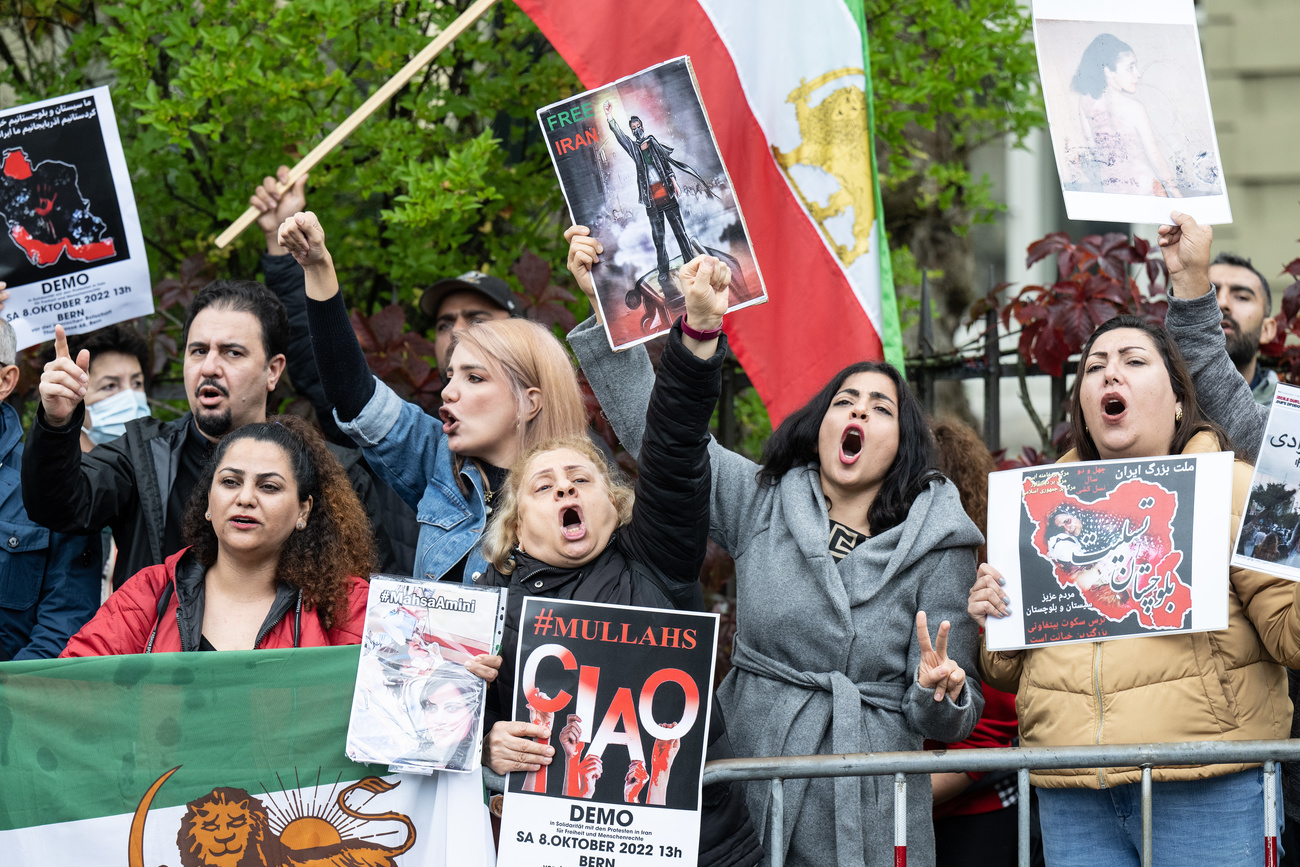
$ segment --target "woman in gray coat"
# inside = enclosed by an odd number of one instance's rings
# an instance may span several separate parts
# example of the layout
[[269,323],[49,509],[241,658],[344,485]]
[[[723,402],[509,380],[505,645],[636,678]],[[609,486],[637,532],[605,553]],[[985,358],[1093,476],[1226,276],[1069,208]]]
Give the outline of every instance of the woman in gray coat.
[[[712,442],[711,534],[737,561],[738,629],[733,646],[733,669],[718,691],[737,756],[783,756],[920,749],[924,737],[952,743],[968,736],[984,705],[973,670],[978,637],[974,624],[962,614],[981,536],[962,509],[957,490],[933,469],[932,442],[920,406],[894,367],[863,362],[845,369],[773,434],[760,466]],[[784,791],[784,840],[771,840],[768,783],[750,783],[745,793],[765,849],[781,845],[790,865],[855,865],[891,863],[894,823],[891,781],[868,777],[788,781]],[[588,320],[568,335],[588,379],[626,449],[639,452],[653,373],[644,349],[612,354],[599,323]],[[912,864],[934,864],[929,777],[909,778],[908,841]],[[593,290],[589,269],[602,250],[581,226],[569,229],[569,268],[590,296]],[[944,622],[931,646],[927,619]]]

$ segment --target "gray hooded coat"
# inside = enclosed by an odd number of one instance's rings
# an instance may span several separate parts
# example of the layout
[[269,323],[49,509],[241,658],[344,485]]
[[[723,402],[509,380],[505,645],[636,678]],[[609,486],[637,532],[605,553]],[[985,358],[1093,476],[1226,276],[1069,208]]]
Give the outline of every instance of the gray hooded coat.
[[[789,756],[921,749],[924,737],[951,743],[966,738],[984,706],[975,671],[978,631],[964,609],[975,572],[974,550],[983,540],[964,512],[954,485],[935,482],[917,498],[903,524],[865,540],[837,565],[829,552],[829,520],[816,466],[793,469],[774,487],[756,482],[757,465],[713,443],[710,447],[712,479],[710,534],[735,557],[738,589],[738,625],[731,672],[717,692],[737,756]],[[893,863],[893,781],[867,777],[787,781],[784,790],[784,848],[789,865],[855,865]],[[589,319],[568,335],[587,377],[625,447],[635,455],[639,451],[653,373],[643,348],[612,354],[601,327]],[[920,653],[915,634],[915,614],[925,609],[933,631],[942,619],[952,622],[948,654],[964,668],[969,678],[957,704],[945,697],[940,703],[916,682]],[[930,777],[910,778],[907,823],[910,863],[934,864]],[[751,816],[768,852],[773,845],[769,824],[770,783],[749,783],[746,794]]]

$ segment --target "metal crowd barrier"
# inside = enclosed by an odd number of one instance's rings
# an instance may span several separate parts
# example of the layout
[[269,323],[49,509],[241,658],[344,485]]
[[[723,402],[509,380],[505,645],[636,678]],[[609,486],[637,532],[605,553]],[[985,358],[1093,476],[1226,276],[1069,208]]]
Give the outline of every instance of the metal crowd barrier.
[[[1152,866],[1152,768],[1185,765],[1263,763],[1265,779],[1264,862],[1267,867],[1277,867],[1277,793],[1276,762],[1300,762],[1300,740],[1236,741],[1210,741],[1119,745],[953,750],[761,758],[738,758],[706,763],[703,783],[772,780],[770,840],[783,840],[783,779],[894,775],[895,785],[895,867],[906,866],[907,775],[1017,770],[1018,776],[1019,865],[1030,865],[1030,770],[1106,767],[1141,767],[1142,867]],[[503,791],[505,779],[484,768],[484,779],[490,791]],[[783,853],[779,847],[770,853],[771,867],[783,867]]]

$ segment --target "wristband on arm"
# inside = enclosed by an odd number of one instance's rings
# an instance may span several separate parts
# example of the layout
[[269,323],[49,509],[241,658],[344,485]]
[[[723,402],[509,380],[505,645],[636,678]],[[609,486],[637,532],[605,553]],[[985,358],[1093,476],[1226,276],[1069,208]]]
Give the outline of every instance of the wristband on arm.
[[684,335],[691,337],[698,341],[705,342],[713,340],[719,337],[723,330],[721,325],[717,328],[706,331],[701,331],[693,328],[687,323],[686,316],[683,315],[679,320],[680,327]]

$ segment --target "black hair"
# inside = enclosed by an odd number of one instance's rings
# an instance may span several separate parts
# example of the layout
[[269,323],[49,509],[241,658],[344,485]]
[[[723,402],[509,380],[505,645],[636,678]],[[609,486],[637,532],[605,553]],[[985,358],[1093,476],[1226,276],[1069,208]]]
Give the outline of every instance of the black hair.
[[898,398],[899,448],[867,513],[871,534],[876,535],[903,522],[917,496],[933,481],[947,481],[936,469],[933,439],[921,405],[897,369],[885,362],[859,362],[842,369],[807,403],[784,420],[765,445],[758,480],[762,484],[775,485],[791,470],[808,463],[819,464],[818,442],[821,424],[835,396],[850,376],[870,372],[884,374],[894,384]]
[[1070,437],[1080,459],[1085,461],[1100,460],[1100,454],[1086,424],[1082,410],[1081,391],[1089,355],[1096,340],[1105,333],[1123,328],[1141,331],[1149,337],[1163,361],[1175,399],[1182,402],[1182,418],[1176,422],[1169,454],[1181,454],[1194,435],[1205,430],[1216,436],[1221,450],[1236,451],[1231,439],[1223,428],[1206,416],[1199,404],[1191,374],[1184,356],[1165,328],[1129,314],[1121,314],[1099,325],[1081,349],[1078,370],[1070,394]]
[[1112,34],[1104,33],[1097,36],[1084,51],[1070,86],[1074,91],[1088,95],[1095,99],[1100,98],[1107,86],[1104,70],[1116,71],[1118,57],[1125,52],[1132,53],[1134,49]]
[[633,115],[634,116],[630,116],[628,122],[630,127],[632,123],[635,123],[642,126],[644,129],[644,124],[642,120],[637,116]]
[[263,347],[267,361],[277,355],[287,354],[289,341],[289,328],[287,314],[283,302],[259,282],[247,280],[214,280],[198,292],[187,311],[182,333],[181,352],[184,357],[190,328],[197,315],[208,307],[250,313],[257,318],[261,326]]
[[147,389],[152,373],[149,348],[145,339],[136,328],[125,323],[118,323],[86,334],[70,337],[68,343],[71,356],[75,358],[81,349],[89,350],[92,365],[99,354],[111,352],[135,357],[139,361]]
[[1263,274],[1254,267],[1250,259],[1228,252],[1222,252],[1216,256],[1211,265],[1219,264],[1245,268],[1253,273],[1260,282],[1264,294],[1265,314],[1271,314],[1271,290],[1268,281]]

